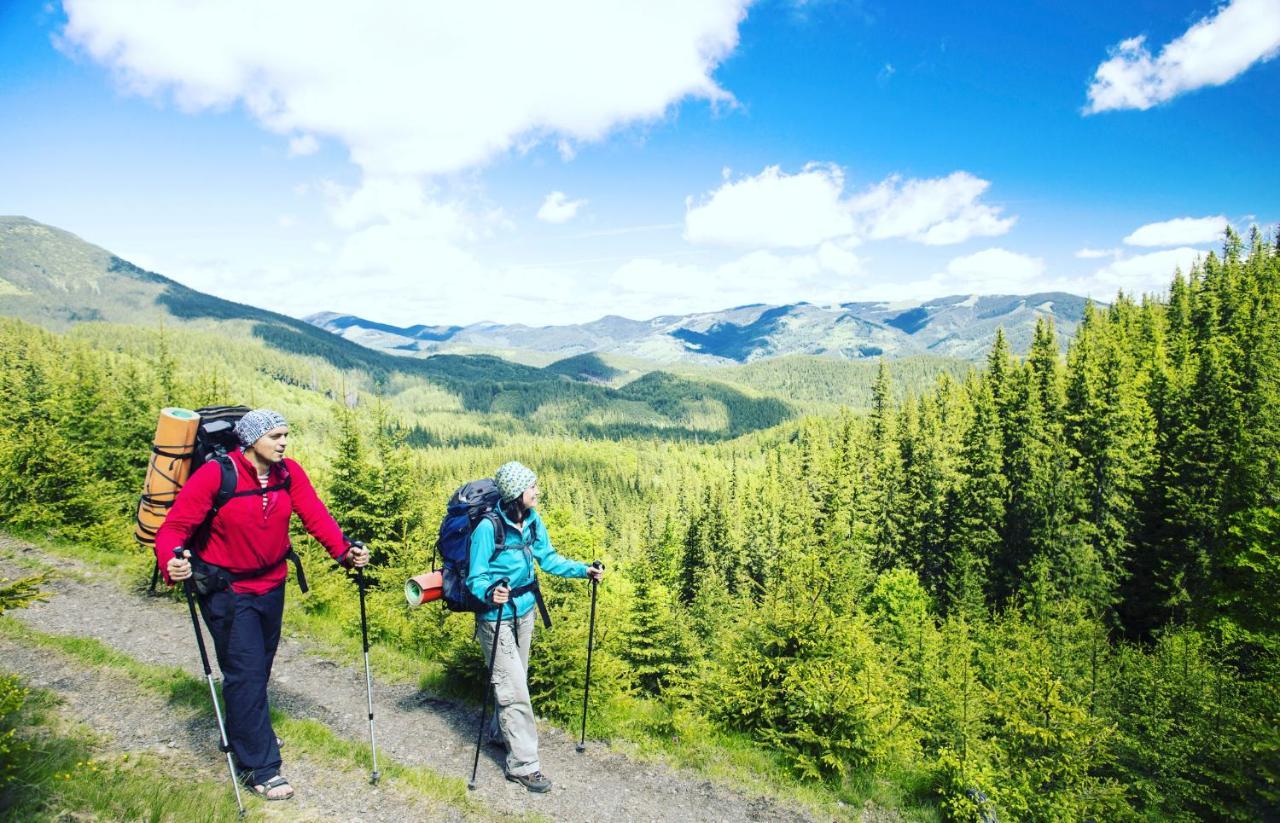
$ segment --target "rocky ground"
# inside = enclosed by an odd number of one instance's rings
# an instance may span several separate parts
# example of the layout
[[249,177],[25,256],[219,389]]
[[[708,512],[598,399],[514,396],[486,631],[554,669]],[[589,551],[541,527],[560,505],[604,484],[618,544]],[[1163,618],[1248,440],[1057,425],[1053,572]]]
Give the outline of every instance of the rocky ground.
[[[560,821],[789,821],[814,819],[806,810],[765,797],[749,796],[691,773],[627,758],[602,743],[589,742],[586,753],[576,753],[574,736],[544,725],[540,749],[544,771],[555,781],[551,793],[537,796],[504,779],[499,751],[487,748],[481,754],[477,787],[470,797],[497,816],[534,816]],[[0,534],[0,577],[16,578],[40,568],[54,569],[48,600],[8,614],[41,633],[90,637],[143,663],[179,667],[204,680],[185,604],[128,592],[108,574],[83,563],[45,553],[31,545]],[[134,686],[118,673],[91,670],[67,657],[0,637],[1,667],[65,698],[64,709],[96,729],[121,752],[148,749],[208,764],[205,775],[216,779],[221,760],[212,712],[178,709]],[[421,767],[446,777],[468,778],[474,749],[475,710],[421,692],[413,685],[375,683],[375,715],[380,760]],[[366,774],[341,765],[291,756],[286,739],[284,771],[298,791],[294,801],[269,805],[295,818],[376,821],[460,819],[462,810],[444,808],[391,778],[369,787]],[[309,650],[303,640],[283,638],[273,671],[272,705],[293,717],[318,720],[342,738],[368,742],[364,672],[359,661],[334,662]],[[249,797],[246,803],[263,811],[266,803]]]

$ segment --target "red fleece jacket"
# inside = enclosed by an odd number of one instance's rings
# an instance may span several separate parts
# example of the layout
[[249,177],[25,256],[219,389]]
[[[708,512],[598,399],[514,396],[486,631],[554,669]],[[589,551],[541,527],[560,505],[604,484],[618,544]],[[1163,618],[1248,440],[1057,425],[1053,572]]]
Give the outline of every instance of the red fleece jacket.
[[[199,552],[202,559],[236,574],[266,567],[271,568],[259,577],[233,582],[232,589],[239,593],[263,594],[281,584],[287,578],[288,566],[284,559],[289,549],[289,522],[291,514],[296,512],[307,530],[338,560],[350,548],[339,526],[321,501],[301,465],[286,457],[281,463],[271,466],[268,485],[275,486],[282,483],[286,475],[290,478],[290,489],[268,492],[265,510],[260,493],[235,497],[226,502],[213,519],[207,544]],[[221,470],[216,461],[211,461],[196,471],[181,489],[172,508],[158,531],[154,545],[161,570],[168,583],[167,565],[176,547],[185,545],[211,508],[220,484]],[[261,489],[255,467],[238,449],[230,455],[237,470],[237,492]]]

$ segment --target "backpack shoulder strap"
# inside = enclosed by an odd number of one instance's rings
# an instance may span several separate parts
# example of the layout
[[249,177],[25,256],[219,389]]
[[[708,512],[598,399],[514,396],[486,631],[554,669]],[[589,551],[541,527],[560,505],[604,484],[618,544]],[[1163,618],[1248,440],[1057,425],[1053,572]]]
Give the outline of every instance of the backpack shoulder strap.
[[219,465],[221,473],[219,489],[216,495],[211,509],[210,520],[226,502],[234,496],[237,483],[237,473],[233,460],[228,454],[220,453],[215,459]]
[[207,539],[212,523],[222,506],[229,500],[235,496],[235,488],[237,484],[237,473],[231,457],[225,453],[219,452],[212,459],[217,462],[220,468],[220,478],[218,490],[209,509],[200,525],[193,532],[187,546],[198,558],[199,551]]
[[494,549],[490,559],[490,564],[499,556],[504,549],[505,535],[505,528],[501,518],[496,510],[491,509],[482,516],[481,520],[487,520],[492,524],[494,532]]

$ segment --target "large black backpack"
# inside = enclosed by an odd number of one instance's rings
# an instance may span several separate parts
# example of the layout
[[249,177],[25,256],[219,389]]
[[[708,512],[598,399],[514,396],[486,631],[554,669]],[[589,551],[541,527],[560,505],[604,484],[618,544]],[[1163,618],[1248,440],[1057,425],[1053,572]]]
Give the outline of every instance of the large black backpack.
[[[230,582],[255,577],[266,571],[266,568],[235,574],[221,570],[199,559],[199,553],[207,542],[213,520],[224,505],[234,497],[264,495],[270,491],[289,490],[292,481],[287,471],[281,484],[237,492],[237,471],[230,454],[240,445],[234,431],[235,425],[250,409],[245,406],[210,406],[194,410],[200,417],[188,478],[208,462],[217,462],[220,467],[220,485],[209,511],[199,527],[194,531],[184,547],[190,550],[198,588],[204,593],[205,589],[225,588]],[[305,593],[308,589],[300,560],[291,547],[285,558],[294,563],[299,587]],[[153,592],[158,582],[159,566],[158,561],[150,584]],[[215,581],[206,584],[206,578]]]

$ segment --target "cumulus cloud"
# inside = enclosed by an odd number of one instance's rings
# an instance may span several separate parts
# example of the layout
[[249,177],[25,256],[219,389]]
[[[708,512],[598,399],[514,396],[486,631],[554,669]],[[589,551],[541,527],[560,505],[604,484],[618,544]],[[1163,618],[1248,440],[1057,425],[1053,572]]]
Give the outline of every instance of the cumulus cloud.
[[588,202],[584,199],[570,201],[563,192],[554,191],[548,194],[536,215],[538,219],[548,223],[559,224],[567,222],[575,217],[580,207]]
[[816,253],[816,260],[821,269],[848,277],[860,276],[865,273],[864,261],[850,250],[849,243],[826,242],[821,245]]
[[953,259],[948,264],[944,272],[934,276],[931,283],[935,291],[950,293],[1015,294],[1044,290],[1045,263],[1043,259],[1021,254],[997,247]]
[[646,3],[567,0],[553,4],[478,2],[367,5],[309,0],[194,0],[182,3],[156,3],[149,0],[63,0],[67,23],[60,40],[114,70],[127,90],[145,95],[169,95],[182,108],[193,111],[241,105],[271,132],[332,137],[349,147],[353,160],[373,176],[446,173],[479,165],[519,144],[549,140],[564,146],[600,139],[618,126],[662,117],[671,105],[690,98],[724,102],[732,97],[713,80],[713,71],[734,49],[749,0],[656,0]]
[[827,239],[851,235],[855,228],[853,219],[841,197],[844,175],[838,167],[827,165],[810,165],[798,174],[787,175],[776,166],[769,166],[757,176],[727,182],[697,204],[687,202],[685,238],[694,243],[755,248],[805,248],[815,246]]
[[1130,294],[1160,293],[1166,291],[1172,281],[1175,270],[1180,269],[1185,275],[1196,261],[1207,256],[1207,251],[1190,247],[1180,247],[1119,259],[1094,273],[1095,288],[1091,290],[1095,296],[1115,293],[1120,290]]
[[603,282],[604,290],[599,297],[612,301],[601,306],[626,304],[628,315],[639,319],[666,314],[719,310],[731,306],[758,302],[784,304],[805,300],[824,303],[846,298],[860,285],[865,273],[864,261],[837,243],[824,243],[816,251],[799,253],[770,250],[757,250],[715,265],[703,265],[648,258],[631,260],[615,269]]
[[290,139],[288,146],[288,152],[289,156],[306,156],[314,154],[319,150],[319,143],[315,137],[309,134],[294,137]]
[[1111,57],[1098,67],[1089,90],[1085,114],[1121,109],[1145,110],[1194,89],[1225,84],[1257,63],[1268,61],[1280,53],[1280,4],[1273,0],[1233,0],[1211,16],[1203,18],[1182,35],[1163,47],[1158,56],[1153,56],[1142,35],[1124,40],[1111,50]]
[[690,242],[750,248],[811,248],[836,237],[847,243],[862,239],[902,238],[929,245],[952,245],[976,237],[1001,235],[1009,231],[1017,218],[1001,216],[1001,209],[978,202],[991,183],[962,171],[936,179],[904,179],[896,174],[856,196],[844,197],[844,172],[835,165],[811,164],[798,173],[789,175],[772,165],[756,176],[730,180],[698,202],[687,202],[685,236]]
[[1117,257],[1124,253],[1122,249],[1104,249],[1082,248],[1075,252],[1075,257],[1081,259],[1099,259],[1109,257]]
[[899,175],[892,176],[855,199],[850,208],[862,220],[865,234],[872,239],[903,238],[929,245],[945,245],[959,243],[974,237],[998,236],[1007,233],[1016,221],[1015,217],[1001,217],[1001,209],[976,202],[990,186],[990,182],[963,171],[957,171],[943,178],[903,180]]
[[1123,239],[1126,244],[1136,246],[1153,247],[1208,243],[1221,239],[1229,223],[1225,216],[1197,218],[1184,217],[1161,222],[1146,224]]

